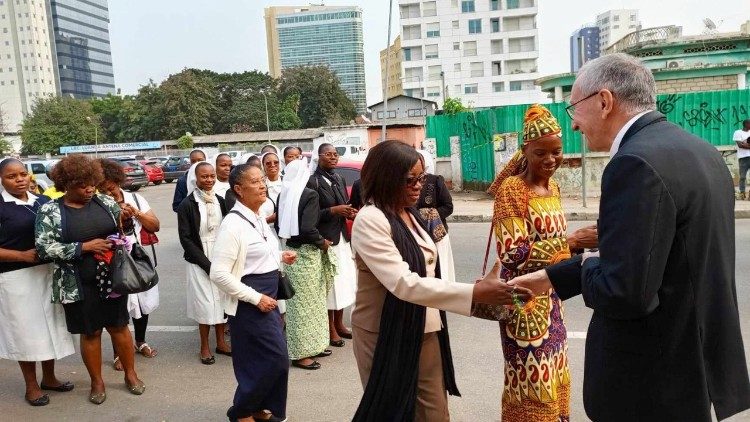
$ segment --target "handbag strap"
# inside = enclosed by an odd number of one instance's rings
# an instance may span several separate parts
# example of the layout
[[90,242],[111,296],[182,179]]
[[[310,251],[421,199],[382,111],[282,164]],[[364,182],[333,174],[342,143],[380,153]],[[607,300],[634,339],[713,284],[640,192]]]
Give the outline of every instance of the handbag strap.
[[[233,214],[235,214],[248,223],[259,233],[266,243],[268,245],[268,241],[265,235],[259,231],[253,222],[244,215],[238,211],[236,210],[232,210],[228,213]],[[281,262],[277,259],[276,258],[272,251],[271,254],[274,258],[274,259],[277,263],[279,270],[280,272],[281,270]]]
[[[152,254],[154,259],[154,266],[155,268],[158,264],[157,263],[157,259],[155,249],[155,247],[153,243],[151,243],[150,246],[152,250]],[[134,193],[131,193],[134,199],[137,208],[140,212],[142,209],[138,199],[138,195]],[[137,243],[138,241],[138,236],[135,236]],[[124,196],[124,191],[123,194]]]
[[494,221],[493,221],[490,226],[490,230],[487,243],[483,266],[482,269],[482,275],[486,274],[486,270],[491,243],[494,230]]

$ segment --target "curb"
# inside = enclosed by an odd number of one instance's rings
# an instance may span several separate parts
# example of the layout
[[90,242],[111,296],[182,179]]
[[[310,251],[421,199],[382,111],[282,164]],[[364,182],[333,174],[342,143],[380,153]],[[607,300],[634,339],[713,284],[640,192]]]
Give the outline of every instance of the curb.
[[[448,217],[447,221],[455,223],[483,223],[492,221],[492,215],[469,215],[455,214]],[[570,212],[565,214],[567,221],[593,221],[597,220],[599,215],[598,212]],[[735,219],[750,219],[750,210],[734,210]]]

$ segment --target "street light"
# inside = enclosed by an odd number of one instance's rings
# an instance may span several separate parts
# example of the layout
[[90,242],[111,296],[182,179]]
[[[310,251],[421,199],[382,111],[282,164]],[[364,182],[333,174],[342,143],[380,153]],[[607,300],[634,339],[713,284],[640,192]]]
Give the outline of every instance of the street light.
[[93,119],[92,118],[87,116],[86,120],[94,126],[95,132],[95,156],[98,157],[98,128]]
[[265,107],[266,118],[267,130],[267,135],[269,145],[271,143],[270,134],[270,127],[269,118],[268,105],[267,96],[263,89],[259,91],[264,97]]

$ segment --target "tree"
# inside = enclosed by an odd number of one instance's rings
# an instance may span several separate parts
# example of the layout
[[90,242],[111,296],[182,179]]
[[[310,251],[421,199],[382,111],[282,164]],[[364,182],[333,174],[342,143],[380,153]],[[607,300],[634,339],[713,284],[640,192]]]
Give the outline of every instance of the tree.
[[278,88],[280,97],[285,101],[293,95],[297,95],[299,100],[297,113],[303,128],[320,127],[320,126],[346,123],[356,116],[356,109],[353,103],[341,88],[339,80],[333,72],[326,66],[301,66],[291,67],[284,70],[280,79]]
[[469,111],[469,108],[465,107],[462,103],[460,99],[456,98],[446,98],[446,99],[443,105],[443,110],[445,114],[450,115],[454,115],[461,112]]
[[95,98],[90,100],[92,109],[96,114],[101,122],[103,128],[103,132],[100,137],[110,143],[131,142],[137,140],[141,134],[141,129],[138,121],[139,119],[133,97],[128,96],[122,97],[109,94],[105,97],[101,98]]
[[60,146],[68,146],[94,144],[96,131],[102,132],[101,124],[97,118],[90,119],[94,114],[91,105],[88,101],[62,97],[53,97],[38,99],[32,107],[31,113],[23,120],[21,133],[22,145],[22,154],[43,154],[47,153],[58,154]]
[[177,147],[180,149],[189,149],[193,148],[194,144],[194,141],[192,137],[189,133],[186,133],[186,134],[180,137],[176,142]]
[[4,138],[2,133],[0,133],[0,155],[5,156],[15,151],[11,143]]

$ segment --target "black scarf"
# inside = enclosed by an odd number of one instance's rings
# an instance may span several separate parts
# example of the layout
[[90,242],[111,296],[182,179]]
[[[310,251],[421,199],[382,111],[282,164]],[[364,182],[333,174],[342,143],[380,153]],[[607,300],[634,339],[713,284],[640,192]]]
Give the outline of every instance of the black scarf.
[[[426,311],[425,307],[401,300],[388,291],[383,306],[377,343],[375,348],[371,372],[363,396],[353,420],[355,422],[372,422],[379,421],[406,422],[414,420],[419,368],[419,361],[424,333]],[[398,216],[386,214],[391,226],[393,239],[402,257],[409,265],[409,269],[422,277],[426,277],[426,266],[423,254],[406,224]],[[449,395],[460,396],[455,380],[445,311],[440,311],[443,329],[438,332],[445,385]],[[427,232],[423,221],[415,209],[408,210]],[[439,262],[436,268],[436,276],[440,277]]]

